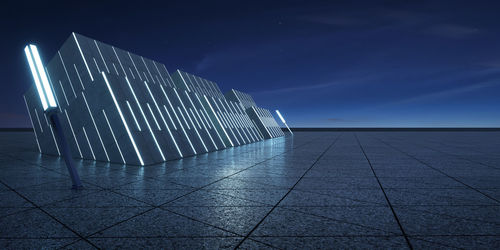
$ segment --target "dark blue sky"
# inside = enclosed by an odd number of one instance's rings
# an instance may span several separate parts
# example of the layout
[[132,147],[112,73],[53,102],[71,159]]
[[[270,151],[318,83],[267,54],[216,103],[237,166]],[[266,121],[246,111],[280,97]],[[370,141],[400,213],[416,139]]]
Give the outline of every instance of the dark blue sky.
[[259,106],[271,109],[280,109],[292,127],[500,127],[500,3],[493,1],[375,1],[285,1],[281,2],[233,1],[227,2],[199,1],[155,4],[142,1],[90,4],[83,1],[69,1],[57,4],[46,3],[29,5],[25,1],[14,1],[0,11],[2,37],[1,42],[0,127],[31,127],[21,95],[32,83],[22,50],[27,42],[37,42],[47,62],[73,31],[162,62],[171,72],[178,68],[216,81],[224,92],[232,88],[251,93]]

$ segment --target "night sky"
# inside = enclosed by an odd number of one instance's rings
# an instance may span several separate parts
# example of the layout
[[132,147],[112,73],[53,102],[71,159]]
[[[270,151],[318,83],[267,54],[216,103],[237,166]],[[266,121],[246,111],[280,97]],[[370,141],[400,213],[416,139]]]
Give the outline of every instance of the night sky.
[[3,5],[0,13],[2,36],[1,40],[0,127],[32,127],[21,95],[33,84],[23,53],[25,43],[36,42],[41,50],[44,61],[48,62],[73,31],[155,60],[164,63],[170,72],[180,69],[217,82],[224,93],[232,88],[250,93],[259,106],[273,110],[280,109],[291,127],[500,127],[500,1],[383,1],[290,1],[278,2],[236,1],[224,2],[210,1],[152,4],[142,1],[90,4],[85,1],[68,1],[54,5],[43,1],[30,5],[25,1],[14,1]]

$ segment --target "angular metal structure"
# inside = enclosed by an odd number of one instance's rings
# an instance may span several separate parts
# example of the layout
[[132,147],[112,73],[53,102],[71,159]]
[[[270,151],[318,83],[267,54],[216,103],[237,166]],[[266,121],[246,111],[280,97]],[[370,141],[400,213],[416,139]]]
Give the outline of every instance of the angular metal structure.
[[[68,139],[73,156],[78,158],[138,165],[146,165],[246,144],[284,135],[269,111],[255,106],[255,102],[245,100],[223,95],[216,83],[188,73],[177,70],[171,75],[163,64],[100,42],[73,32],[51,61],[46,64],[47,75],[52,86],[61,116],[61,124]],[[56,140],[35,88],[31,87],[23,96],[31,119],[40,153],[61,155]]]

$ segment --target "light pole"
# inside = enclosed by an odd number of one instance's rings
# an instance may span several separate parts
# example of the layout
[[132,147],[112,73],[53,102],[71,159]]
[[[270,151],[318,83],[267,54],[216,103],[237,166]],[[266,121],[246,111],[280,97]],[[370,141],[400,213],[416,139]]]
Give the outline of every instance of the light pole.
[[281,114],[279,110],[276,110],[276,112],[282,122],[287,128],[291,134],[292,136],[293,134],[293,133],[287,124],[285,120]]
[[79,189],[83,187],[82,185],[77,171],[67,142],[60,122],[58,116],[59,111],[52,88],[44,68],[37,48],[35,45],[30,44],[25,47],[24,51],[29,65],[42,106],[50,121],[50,126],[55,130],[58,144],[65,162],[72,181],[72,189]]

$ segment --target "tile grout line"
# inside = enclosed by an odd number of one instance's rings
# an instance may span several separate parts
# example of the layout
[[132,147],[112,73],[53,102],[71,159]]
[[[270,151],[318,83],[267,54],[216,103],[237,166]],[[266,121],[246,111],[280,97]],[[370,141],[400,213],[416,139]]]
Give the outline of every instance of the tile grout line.
[[375,138],[384,144],[406,155],[411,158],[412,158],[430,168],[438,172],[455,181],[465,186],[470,189],[475,191],[496,202],[500,204],[500,201],[481,191],[465,183],[454,177],[449,175],[443,171],[438,169],[408,153],[399,149],[398,149],[392,145],[376,137],[373,138]]
[[243,240],[238,243],[234,249],[236,249],[240,247],[244,241],[248,239],[250,236],[260,225],[276,208],[287,196],[295,187],[302,179],[315,165],[324,155],[338,140],[342,134],[341,132],[341,134],[337,136],[333,142],[322,152],[312,164],[303,174],[297,181],[288,191],[271,209],[260,221],[256,224],[244,238]]
[[413,246],[411,244],[407,234],[406,233],[398,217],[397,216],[395,211],[383,187],[367,155],[363,147],[360,142],[358,137],[356,133],[354,133],[354,136],[359,146],[369,165],[373,173],[373,174],[379,185],[381,190],[382,191],[387,202],[398,225],[410,249],[413,249]]
[[[276,155],[269,158],[237,172],[210,183],[193,190],[183,195],[168,201],[159,205],[154,205],[149,209],[135,215],[122,221],[116,223],[91,234],[86,236],[86,239],[91,237],[101,232],[117,225],[125,222],[144,214],[157,208],[162,209],[161,207],[169,203],[191,194],[200,190],[208,186],[225,179],[242,172],[246,170],[256,166],[261,163],[267,161],[284,154],[294,149],[301,147],[310,143],[315,140],[311,140],[298,146],[297,146],[282,153]],[[151,205],[143,201],[137,199],[114,191],[110,189],[103,189],[126,197],[127,197],[146,204]],[[216,227],[211,225],[209,226]]]
[[8,185],[2,181],[0,179],[0,182],[18,195],[30,203],[36,208],[64,227],[69,230],[77,236],[82,240],[86,241],[88,243],[92,246],[98,249],[100,248],[98,247],[91,242],[89,241],[77,232],[61,221],[54,216],[49,213],[35,203],[24,196]]
[[[453,157],[460,160],[464,160],[469,162],[474,163],[490,168],[498,170],[500,170],[500,168],[499,167],[491,166],[482,162],[473,160],[463,157],[461,157],[458,155],[446,152],[418,143],[413,143],[414,145],[429,149],[433,151]],[[431,141],[431,143],[436,143],[435,141]],[[441,145],[448,146],[441,143],[440,143]]]

